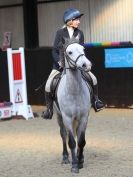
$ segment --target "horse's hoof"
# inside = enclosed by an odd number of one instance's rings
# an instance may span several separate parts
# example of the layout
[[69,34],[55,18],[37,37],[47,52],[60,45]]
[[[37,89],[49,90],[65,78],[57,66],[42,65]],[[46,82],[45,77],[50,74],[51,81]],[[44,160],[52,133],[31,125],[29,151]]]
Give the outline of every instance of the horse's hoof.
[[83,163],[79,163],[78,166],[79,169],[82,169],[83,167]]
[[75,167],[72,167],[71,170],[72,173],[79,173],[79,168]]
[[69,164],[70,163],[69,159],[63,159],[61,163],[62,164]]
[[69,164],[70,163],[69,158],[69,156],[67,155],[63,155],[62,161],[61,164]]

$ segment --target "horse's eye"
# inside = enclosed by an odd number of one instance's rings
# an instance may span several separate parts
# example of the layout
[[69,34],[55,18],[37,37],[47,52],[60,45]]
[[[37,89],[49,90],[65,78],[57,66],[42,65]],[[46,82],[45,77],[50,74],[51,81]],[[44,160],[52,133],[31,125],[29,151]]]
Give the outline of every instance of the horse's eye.
[[71,56],[72,52],[71,51],[68,52]]

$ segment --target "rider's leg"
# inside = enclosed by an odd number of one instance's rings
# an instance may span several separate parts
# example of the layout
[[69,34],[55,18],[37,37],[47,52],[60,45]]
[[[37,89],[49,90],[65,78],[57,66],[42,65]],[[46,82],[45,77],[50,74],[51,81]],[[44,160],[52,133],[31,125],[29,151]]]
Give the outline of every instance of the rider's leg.
[[93,103],[92,104],[96,112],[97,112],[104,108],[105,107],[104,103],[100,100],[99,101],[98,94],[98,86],[97,79],[92,72],[89,72],[90,77],[91,76],[93,83]]
[[53,69],[49,76],[45,86],[45,100],[47,108],[46,111],[45,110],[42,114],[42,117],[45,119],[52,119],[53,113],[53,99],[51,93],[50,87],[53,79],[59,72],[60,71],[58,71],[54,69]]

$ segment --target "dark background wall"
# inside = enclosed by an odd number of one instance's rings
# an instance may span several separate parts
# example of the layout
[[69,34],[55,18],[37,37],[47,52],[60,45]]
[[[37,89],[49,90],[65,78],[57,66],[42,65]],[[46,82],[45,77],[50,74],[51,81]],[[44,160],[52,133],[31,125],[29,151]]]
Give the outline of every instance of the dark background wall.
[[[30,104],[44,104],[44,89],[46,81],[52,69],[52,63],[51,48],[39,48],[41,49],[31,50],[27,50],[25,51],[26,65],[27,83],[28,99]],[[37,91],[35,90],[43,84],[43,86]]]
[[[110,106],[117,107],[128,107],[132,105],[133,103],[133,90],[132,92],[133,80],[132,78],[133,74],[133,70],[132,68],[107,69],[104,67],[104,51],[105,47],[89,47],[91,48],[86,48],[86,53],[87,57],[91,60],[93,65],[92,70],[93,72],[96,76],[98,80],[99,86],[99,96],[108,106],[109,108]],[[41,48],[29,50],[25,50],[26,73],[27,75],[27,84],[28,98],[29,104],[40,105],[44,104],[45,100],[44,99],[44,86],[40,89],[37,91],[35,91],[43,82],[45,86],[45,84],[48,76],[52,68],[52,63],[51,48],[45,47],[46,48]],[[7,63],[6,52],[0,52],[0,86],[1,84],[0,91],[1,89],[0,101],[8,101],[9,99],[9,93],[8,78]]]
[[[104,49],[109,48],[113,48],[111,47],[92,47],[86,49],[86,54],[90,60],[91,60],[93,65],[92,70],[95,74],[98,80],[99,86],[99,93],[100,97],[108,106],[109,107],[130,107],[132,104],[133,106],[133,90],[132,92],[133,80],[132,78],[133,74],[133,68],[105,68],[104,63],[104,57],[105,59],[104,53]],[[118,48],[120,47],[115,47]]]

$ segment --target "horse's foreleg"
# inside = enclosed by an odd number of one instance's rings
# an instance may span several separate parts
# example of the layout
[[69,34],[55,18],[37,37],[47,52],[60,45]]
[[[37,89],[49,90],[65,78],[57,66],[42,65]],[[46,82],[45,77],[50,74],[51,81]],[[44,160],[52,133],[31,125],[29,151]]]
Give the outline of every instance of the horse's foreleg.
[[84,158],[83,152],[85,144],[86,144],[85,137],[85,132],[81,132],[80,136],[79,134],[78,142],[78,146],[77,153],[78,161],[79,169],[83,168]]
[[62,120],[62,118],[59,114],[57,118],[57,119],[60,129],[60,134],[62,139],[63,147],[63,151],[62,156],[63,154],[62,163],[62,164],[66,164],[70,163],[68,157],[69,156],[67,148],[67,132],[65,128],[64,124]]
[[76,147],[76,143],[72,132],[69,132],[69,142],[68,140],[69,147],[71,151],[72,159],[72,165],[71,172],[78,173],[79,173],[78,162],[78,161],[75,151]]
[[86,117],[82,117],[82,119],[80,120],[82,120],[79,125],[77,129],[77,138],[78,144],[77,155],[78,159],[79,169],[82,168],[83,168],[84,159],[83,150],[84,152],[84,147],[86,143],[85,138],[85,133],[87,125],[88,119]]
[[63,155],[62,164],[66,164],[70,163],[68,156],[69,156],[67,148],[67,133],[64,127],[64,126],[60,128],[60,134],[62,138],[63,146]]

